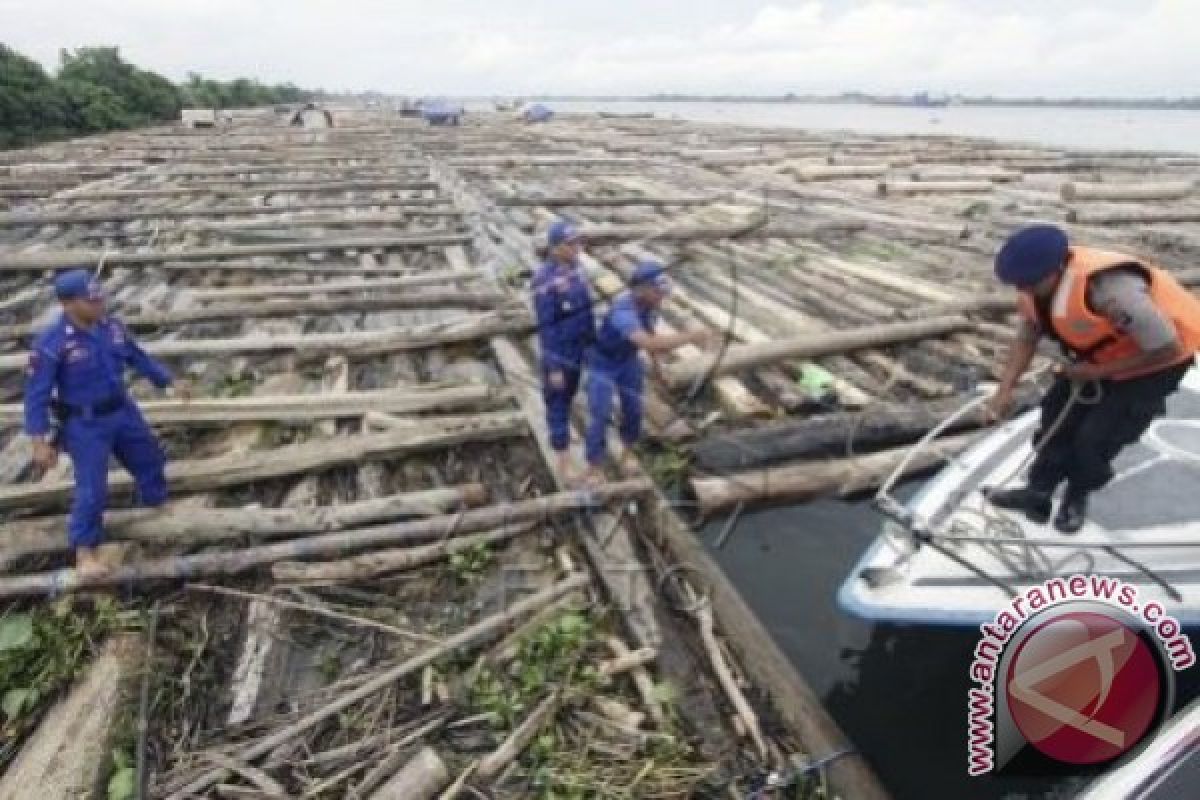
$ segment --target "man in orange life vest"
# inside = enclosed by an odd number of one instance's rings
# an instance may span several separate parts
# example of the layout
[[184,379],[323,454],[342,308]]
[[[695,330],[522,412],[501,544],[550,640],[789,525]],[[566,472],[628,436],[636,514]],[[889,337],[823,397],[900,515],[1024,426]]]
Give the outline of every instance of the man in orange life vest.
[[[1177,389],[1200,347],[1200,301],[1160,268],[1134,257],[1069,244],[1066,234],[1055,226],[1039,225],[1020,230],[1006,242],[996,257],[996,277],[1018,290],[1019,330],[1000,383],[988,406],[997,418],[1010,411],[1015,385],[1031,363],[1042,335],[1056,339],[1073,362],[1063,367],[1041,404],[1041,426],[1033,441],[1040,447],[1024,487],[990,490],[989,501],[997,507],[1021,511],[1039,525],[1050,519],[1053,493],[1064,480],[1067,486],[1053,525],[1060,531],[1071,534],[1080,530],[1086,518],[1088,494],[1106,485],[1113,477],[1112,461],[1124,447],[1140,438],[1155,418],[1165,413],[1165,399]],[[1073,385],[1093,381],[1099,389],[1097,402],[1071,402]],[[1052,436],[1045,435],[1062,418]]]

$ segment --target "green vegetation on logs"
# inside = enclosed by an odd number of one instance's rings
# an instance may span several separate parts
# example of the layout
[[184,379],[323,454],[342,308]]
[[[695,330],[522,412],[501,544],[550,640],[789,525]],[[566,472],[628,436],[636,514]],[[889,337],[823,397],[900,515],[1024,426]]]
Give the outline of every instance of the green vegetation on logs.
[[176,85],[163,76],[123,61],[117,47],[87,47],[60,53],[60,65],[56,74],[48,74],[39,63],[0,43],[0,149],[25,146],[60,138],[130,128],[177,119],[182,107],[225,108],[304,102],[320,94],[288,84],[270,86],[245,78],[224,82],[206,79],[193,73],[184,84]]
[[506,729],[514,727],[549,688],[569,682],[573,688],[585,688],[595,685],[598,678],[595,668],[588,665],[575,668],[581,655],[595,640],[595,625],[589,617],[580,612],[567,612],[536,629],[520,642],[516,657],[505,672],[487,668],[481,670],[470,689],[473,706],[480,712],[491,714],[497,725]]
[[0,771],[6,766],[16,751],[17,746],[60,690],[67,686],[92,657],[98,645],[118,624],[117,607],[111,599],[99,597],[90,610],[76,610],[69,597],[49,606],[23,611],[10,611],[0,618],[0,687],[4,687],[0,702],[3,713],[3,726],[0,730]]

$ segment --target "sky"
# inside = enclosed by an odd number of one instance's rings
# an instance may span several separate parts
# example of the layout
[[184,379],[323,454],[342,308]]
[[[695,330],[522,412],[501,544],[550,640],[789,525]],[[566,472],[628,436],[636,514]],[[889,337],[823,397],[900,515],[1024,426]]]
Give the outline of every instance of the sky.
[[752,0],[425,0],[0,0],[0,41],[52,67],[61,47],[118,44],[127,59],[180,81],[192,70],[214,78],[252,77],[271,82],[289,81],[305,87],[421,95],[602,94],[696,93],[717,94],[835,93],[848,90],[1042,96],[1200,96],[1200,0],[814,0],[763,2]]

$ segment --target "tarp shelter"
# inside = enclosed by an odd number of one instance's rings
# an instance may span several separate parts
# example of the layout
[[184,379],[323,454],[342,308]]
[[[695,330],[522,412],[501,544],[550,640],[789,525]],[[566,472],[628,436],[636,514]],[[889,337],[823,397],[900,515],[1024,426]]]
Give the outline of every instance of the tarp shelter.
[[550,121],[554,114],[553,110],[542,104],[533,104],[524,110],[522,116],[526,122],[535,123]]

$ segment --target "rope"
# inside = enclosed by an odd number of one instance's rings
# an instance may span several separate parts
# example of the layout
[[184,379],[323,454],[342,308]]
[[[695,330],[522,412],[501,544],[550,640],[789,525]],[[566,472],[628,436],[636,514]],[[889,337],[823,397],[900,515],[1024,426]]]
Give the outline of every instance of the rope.
[[844,748],[802,766],[791,769],[782,773],[776,772],[769,773],[765,778],[762,786],[753,790],[746,796],[745,800],[764,800],[771,793],[793,786],[803,778],[822,770],[831,763],[846,756],[856,755],[858,751],[853,748]]
[[[968,539],[987,549],[1014,574],[1046,574],[1057,566],[1051,563],[1045,553],[1033,547],[1016,543],[1026,538],[1020,524],[1002,510],[988,504],[979,509],[961,509],[968,493],[957,494],[944,517],[952,520],[948,532],[949,541]],[[1028,453],[995,487],[1002,487],[1023,476],[1050,440],[1059,432],[1076,405],[1096,405],[1103,399],[1103,386],[1097,382],[1073,382],[1067,400],[1054,419]],[[891,490],[913,458],[945,429],[988,399],[987,394],[980,394],[926,434],[922,440],[912,447],[876,495],[876,505],[882,509],[893,512],[904,507],[891,497]],[[916,530],[911,519],[903,519],[906,531],[919,542],[931,547],[961,566],[1010,594],[1015,594],[1011,586],[986,572],[939,541],[940,533],[930,530]],[[1078,555],[1085,560],[1084,572],[1094,567],[1094,558],[1090,553],[1082,552]],[[1034,374],[1033,381],[1037,382],[1055,369],[1053,364]],[[852,451],[852,439],[848,444],[848,453]]]

